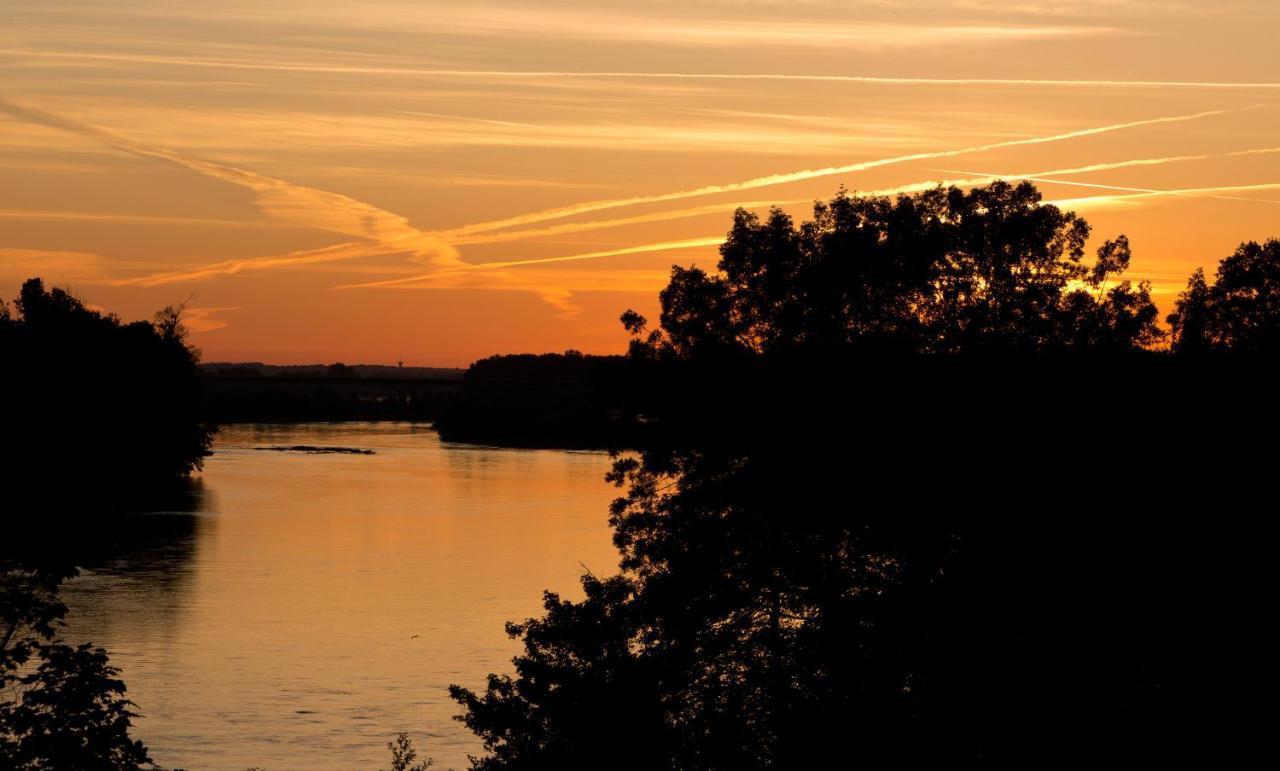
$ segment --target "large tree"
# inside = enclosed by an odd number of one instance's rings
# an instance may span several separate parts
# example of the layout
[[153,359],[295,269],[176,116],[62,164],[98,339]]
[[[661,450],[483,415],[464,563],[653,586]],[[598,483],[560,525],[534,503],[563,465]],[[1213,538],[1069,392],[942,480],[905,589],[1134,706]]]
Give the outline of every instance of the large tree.
[[[725,769],[820,768],[831,754],[870,764],[1039,763],[1051,758],[1142,757],[1177,732],[1169,597],[1195,598],[1170,571],[1198,541],[1156,524],[1157,495],[1133,483],[1156,473],[1158,432],[1106,418],[1105,411],[1151,390],[1149,357],[1078,357],[1059,354],[1138,352],[1161,339],[1148,287],[1113,282],[1130,264],[1129,243],[1119,236],[1085,262],[1086,223],[1041,202],[1033,186],[1000,184],[967,192],[945,189],[895,199],[836,196],[799,227],[777,209],[764,220],[740,210],[722,251],[718,274],[677,267],[661,297],[660,329],[649,331],[637,313],[624,314],[636,361],[660,364],[662,396],[643,410],[652,427],[642,453],[618,457],[611,478],[624,490],[611,515],[623,573],[610,579],[585,578],[583,601],[547,596],[545,616],[508,627],[524,645],[513,676],[492,676],[484,690],[452,689],[489,752],[475,764],[486,771],[543,768]],[[1150,591],[1153,575],[1169,593]]]

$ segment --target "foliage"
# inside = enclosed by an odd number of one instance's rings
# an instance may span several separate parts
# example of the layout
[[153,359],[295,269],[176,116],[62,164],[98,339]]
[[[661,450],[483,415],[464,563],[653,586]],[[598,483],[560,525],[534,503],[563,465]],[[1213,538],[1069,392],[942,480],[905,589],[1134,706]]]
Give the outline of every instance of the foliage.
[[1228,351],[1249,354],[1269,354],[1280,351],[1280,240],[1272,239],[1262,244],[1251,242],[1241,244],[1232,255],[1220,261],[1214,284],[1208,284],[1202,269],[1193,274],[1168,318],[1172,330],[1174,351],[1186,354]]
[[[91,308],[62,288],[47,289],[38,278],[25,282],[12,312],[0,320],[0,356],[7,376],[0,380],[0,405],[11,442],[5,449],[3,471],[26,483],[13,489],[26,496],[39,495],[38,480],[76,475],[75,489],[84,492],[139,483],[168,481],[199,468],[210,442],[210,429],[201,419],[200,384],[196,369],[198,352],[186,344],[181,305],[160,310],[153,322],[126,323]],[[112,445],[113,452],[102,453],[100,442]]]
[[[632,360],[648,364],[662,387],[644,411],[648,432],[639,454],[616,457],[610,480],[624,490],[610,512],[623,573],[608,579],[585,575],[580,602],[547,593],[543,616],[507,626],[523,647],[510,676],[491,675],[482,690],[450,689],[488,753],[472,762],[480,770],[621,768],[703,771],[829,767],[832,754],[848,765],[1029,765],[1206,758],[1221,760],[1239,746],[1218,738],[1223,727],[1254,722],[1230,683],[1250,683],[1262,659],[1244,654],[1268,559],[1242,533],[1258,532],[1232,513],[1256,511],[1241,491],[1267,489],[1266,458],[1248,456],[1236,428],[1265,436],[1280,429],[1268,383],[1247,365],[1206,373],[1171,356],[1138,355],[1162,343],[1149,287],[1117,280],[1132,260],[1127,238],[1108,241],[1085,263],[1086,223],[1041,202],[1033,186],[998,184],[968,192],[941,189],[895,199],[836,196],[799,227],[777,209],[763,219],[739,210],[716,274],[676,267],[661,297],[660,329],[630,310],[621,319],[633,337]],[[1213,346],[1263,351],[1271,340],[1271,243],[1242,249],[1213,290],[1195,278],[1174,323],[1175,347],[1184,351],[1202,328]],[[1214,406],[1213,420],[1176,419],[1194,399]],[[1187,670],[1203,659],[1211,677]],[[1239,318],[1219,319],[1215,301]]]
[[393,742],[388,742],[386,746],[392,755],[391,771],[425,771],[434,764],[433,760],[429,759],[416,763],[418,755],[410,739],[406,733],[400,733]]
[[0,764],[15,771],[134,771],[151,762],[144,745],[128,736],[134,714],[118,670],[110,665],[106,652],[87,643],[73,647],[55,639],[56,629],[66,611],[55,595],[60,582],[75,571],[7,562],[0,565],[0,660]]
[[1162,337],[1148,285],[1124,282],[1107,289],[1108,281],[1128,269],[1131,248],[1123,236],[1100,247],[1091,267],[1082,260],[1090,226],[1075,215],[1042,203],[1034,185],[999,182],[971,190],[939,189],[897,198],[851,196],[842,192],[829,202],[815,204],[813,219],[796,227],[788,215],[774,208],[765,219],[744,210],[736,211],[715,276],[696,268],[673,268],[669,285],[661,292],[661,330],[646,334],[645,320],[633,311],[623,315],[623,324],[637,337],[632,351],[658,356],[697,357],[790,351],[891,353],[1046,353],[1070,351],[1129,351],[1154,346]]

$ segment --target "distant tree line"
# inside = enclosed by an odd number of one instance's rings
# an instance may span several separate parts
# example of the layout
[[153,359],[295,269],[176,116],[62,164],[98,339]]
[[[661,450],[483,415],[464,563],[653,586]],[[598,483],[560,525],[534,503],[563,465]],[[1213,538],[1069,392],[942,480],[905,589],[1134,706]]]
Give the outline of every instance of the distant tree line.
[[550,447],[580,449],[601,449],[616,446],[631,446],[636,427],[633,414],[627,411],[631,362],[626,357],[586,355],[572,350],[563,353],[498,355],[476,361],[467,369],[461,387],[452,399],[442,402],[434,425],[444,440],[523,447]]

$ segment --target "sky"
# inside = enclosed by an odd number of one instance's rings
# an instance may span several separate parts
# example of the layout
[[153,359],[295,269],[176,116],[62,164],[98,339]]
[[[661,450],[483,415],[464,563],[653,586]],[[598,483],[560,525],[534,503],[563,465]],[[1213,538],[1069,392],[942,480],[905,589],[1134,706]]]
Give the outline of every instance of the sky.
[[375,363],[454,366],[503,352],[622,352],[627,337],[616,319],[628,307],[655,318],[658,294],[673,264],[713,267],[734,208],[780,206],[800,218],[842,186],[857,193],[911,192],[943,183],[974,185],[998,177],[1035,179],[1047,199],[1088,218],[1098,242],[1124,232],[1134,244],[1133,279],[1149,279],[1164,311],[1196,267],[1212,268],[1241,242],[1280,235],[1280,5],[1271,0],[698,0],[439,2],[435,0],[205,0],[0,0],[0,298],[11,298],[25,278],[37,275],[127,319],[144,318],[161,306],[186,301],[193,340],[208,360]]

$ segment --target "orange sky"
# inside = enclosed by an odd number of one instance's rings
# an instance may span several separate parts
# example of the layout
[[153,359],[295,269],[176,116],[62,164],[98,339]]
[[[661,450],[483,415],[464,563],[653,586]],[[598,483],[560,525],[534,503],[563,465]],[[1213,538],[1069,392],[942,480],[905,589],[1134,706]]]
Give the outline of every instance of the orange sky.
[[7,0],[0,9],[0,297],[11,297],[23,277],[40,275],[130,319],[191,296],[193,336],[208,360],[331,361],[458,365],[497,352],[564,350],[617,353],[625,343],[617,315],[629,306],[651,315],[671,263],[713,265],[733,207],[781,204],[798,215],[842,184],[856,191],[914,190],[944,179],[976,184],[993,175],[1035,175],[1047,197],[1087,215],[1099,239],[1125,231],[1135,244],[1134,278],[1150,278],[1165,309],[1194,266],[1212,266],[1241,240],[1280,236],[1280,63],[1274,49],[1280,8],[1273,0],[1058,0],[660,0],[467,3],[399,0],[181,3],[128,0]]

